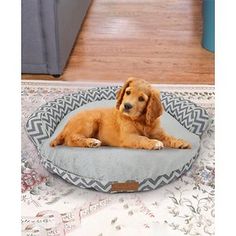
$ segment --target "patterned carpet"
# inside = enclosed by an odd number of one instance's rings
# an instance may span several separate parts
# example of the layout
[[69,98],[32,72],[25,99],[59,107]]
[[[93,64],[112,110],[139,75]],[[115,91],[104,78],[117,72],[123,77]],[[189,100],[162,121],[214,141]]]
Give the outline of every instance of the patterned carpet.
[[24,126],[29,115],[39,106],[55,98],[95,85],[89,84],[62,82],[37,82],[30,81],[22,83],[22,197],[22,235],[48,235],[52,236],[61,235],[84,235],[89,236],[124,235],[161,235],[165,236],[196,235],[214,235],[214,177],[215,171],[214,148],[214,86],[180,86],[168,85],[157,86],[163,91],[169,91],[190,100],[207,109],[212,118],[212,124],[202,139],[200,156],[194,164],[192,169],[176,181],[170,184],[153,191],[143,193],[121,194],[106,194],[77,188],[50,174],[40,165],[37,156],[37,151],[27,136]]

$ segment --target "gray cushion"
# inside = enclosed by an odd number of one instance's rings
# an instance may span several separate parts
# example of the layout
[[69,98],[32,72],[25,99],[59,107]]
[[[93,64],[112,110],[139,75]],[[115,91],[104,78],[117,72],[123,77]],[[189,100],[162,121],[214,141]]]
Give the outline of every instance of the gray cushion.
[[186,150],[166,148],[162,150],[156,150],[150,151],[146,150],[123,148],[108,147],[90,148],[86,148],[59,146],[53,148],[49,146],[50,141],[55,138],[67,122],[69,118],[84,109],[98,107],[115,107],[115,101],[102,100],[90,103],[79,108],[70,113],[61,121],[52,137],[44,141],[39,148],[41,155],[43,156],[54,165],[62,169],[83,177],[109,182],[115,182],[113,181],[123,182],[130,180],[141,182],[145,179],[150,178],[154,179],[162,175],[173,172],[173,170],[180,169],[196,155],[198,151],[200,143],[200,138],[196,135],[190,132],[171,116],[165,112],[161,119],[163,128],[175,137],[182,138],[188,141],[192,144],[192,149],[186,149]]

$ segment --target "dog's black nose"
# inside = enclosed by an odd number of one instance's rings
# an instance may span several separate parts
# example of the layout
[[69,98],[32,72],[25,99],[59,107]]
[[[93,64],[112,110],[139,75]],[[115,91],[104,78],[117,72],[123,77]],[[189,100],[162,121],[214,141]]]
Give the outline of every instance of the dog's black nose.
[[130,110],[133,106],[129,103],[125,103],[124,106],[124,107],[126,110]]

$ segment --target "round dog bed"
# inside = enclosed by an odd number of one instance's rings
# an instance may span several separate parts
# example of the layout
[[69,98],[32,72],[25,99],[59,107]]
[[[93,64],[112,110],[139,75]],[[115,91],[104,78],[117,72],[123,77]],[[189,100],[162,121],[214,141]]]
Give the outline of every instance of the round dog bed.
[[209,117],[206,110],[189,101],[166,92],[161,92],[161,99],[165,112],[161,118],[162,126],[168,133],[178,138],[182,138],[191,143],[192,149],[171,149],[167,148],[160,150],[146,150],[110,147],[86,148],[59,146],[55,148],[50,147],[49,143],[62,129],[70,117],[81,110],[96,107],[115,107],[115,96],[119,86],[110,87],[91,89],[68,95],[47,103],[36,110],[29,118],[26,127],[28,134],[30,138],[37,148],[43,165],[51,172],[60,176],[65,180],[79,187],[95,189],[99,191],[108,192],[141,191],[152,190],[169,183],[180,176],[189,169],[198,155],[200,147],[200,137],[207,128]]

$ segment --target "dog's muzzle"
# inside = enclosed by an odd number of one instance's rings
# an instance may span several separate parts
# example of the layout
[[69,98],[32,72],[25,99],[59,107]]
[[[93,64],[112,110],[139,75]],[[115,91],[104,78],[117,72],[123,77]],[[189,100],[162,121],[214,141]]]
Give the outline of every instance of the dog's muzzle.
[[132,109],[133,106],[129,103],[125,103],[124,106],[124,110],[126,111],[130,111],[128,110]]

